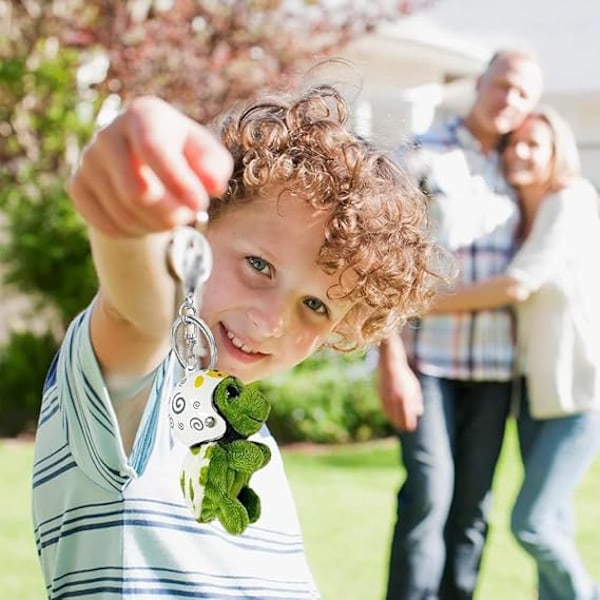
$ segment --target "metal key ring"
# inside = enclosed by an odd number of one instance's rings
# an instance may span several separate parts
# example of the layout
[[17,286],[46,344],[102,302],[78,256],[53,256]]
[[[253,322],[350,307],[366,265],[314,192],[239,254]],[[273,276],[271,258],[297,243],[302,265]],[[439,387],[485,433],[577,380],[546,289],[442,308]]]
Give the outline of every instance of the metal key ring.
[[196,365],[190,365],[183,354],[178,347],[177,334],[180,327],[188,325],[194,325],[200,332],[207,343],[208,355],[208,363],[205,368],[211,370],[215,368],[217,359],[217,349],[215,340],[212,332],[203,320],[193,315],[182,315],[174,322],[171,328],[171,345],[176,356],[182,367],[187,370],[193,370],[197,368]]

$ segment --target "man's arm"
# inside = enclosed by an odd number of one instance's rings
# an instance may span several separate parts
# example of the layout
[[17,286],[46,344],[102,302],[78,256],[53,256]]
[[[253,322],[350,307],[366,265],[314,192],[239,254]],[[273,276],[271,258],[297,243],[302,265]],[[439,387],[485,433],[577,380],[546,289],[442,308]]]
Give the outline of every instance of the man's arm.
[[423,401],[420,383],[416,375],[409,366],[403,342],[399,332],[395,332],[380,344],[378,371],[378,387],[380,400],[384,413],[395,428],[399,430],[411,431],[416,428],[419,416],[423,414]]

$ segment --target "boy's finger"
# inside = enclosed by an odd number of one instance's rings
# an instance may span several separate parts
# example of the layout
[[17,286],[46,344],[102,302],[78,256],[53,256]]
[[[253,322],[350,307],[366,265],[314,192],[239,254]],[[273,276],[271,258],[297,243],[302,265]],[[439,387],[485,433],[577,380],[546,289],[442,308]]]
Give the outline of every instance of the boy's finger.
[[95,171],[96,177],[88,182],[91,190],[103,210],[123,235],[135,236],[157,230],[151,211],[147,206],[142,206],[138,203],[132,202],[126,191],[120,187],[119,180],[113,178],[114,171],[99,165]]
[[182,204],[179,199],[172,196],[167,192],[160,199],[151,205],[145,206],[139,206],[138,211],[144,213],[144,218],[148,226],[148,231],[159,231],[170,230],[176,227],[194,224],[197,212]]
[[231,160],[228,154],[211,134],[201,126],[182,115],[176,114],[173,118],[173,132],[166,130],[158,132],[148,131],[145,124],[138,119],[133,119],[129,126],[133,129],[128,137],[131,143],[133,154],[157,176],[159,185],[145,172],[137,173],[145,180],[146,191],[144,200],[151,203],[161,198],[164,188],[183,204],[196,211],[208,209],[207,194],[224,187],[224,179],[228,178],[228,171]]
[[228,151],[210,132],[203,128],[199,129],[193,128],[184,148],[184,152],[190,166],[202,182],[209,196],[218,196],[226,190],[233,168],[233,159]]
[[108,236],[117,236],[122,234],[121,230],[114,222],[106,212],[90,188],[80,179],[74,178],[69,183],[67,187],[68,192],[76,209],[86,223]]

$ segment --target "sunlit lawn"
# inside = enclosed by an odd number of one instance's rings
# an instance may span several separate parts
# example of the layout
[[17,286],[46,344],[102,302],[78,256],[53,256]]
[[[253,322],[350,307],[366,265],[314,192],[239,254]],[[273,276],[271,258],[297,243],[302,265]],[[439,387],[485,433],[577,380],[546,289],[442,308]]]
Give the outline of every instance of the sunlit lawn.
[[[333,448],[287,449],[284,455],[305,532],[308,555],[325,600],[381,600],[383,592],[389,539],[393,515],[396,489],[403,476],[398,466],[396,444],[392,439],[371,444]],[[33,448],[31,443],[0,441],[0,469],[3,492],[0,497],[0,566],[1,598],[20,600],[36,600],[44,597],[31,530],[29,512],[29,481]],[[531,600],[535,599],[532,564],[511,539],[508,530],[508,511],[520,479],[514,436],[511,427],[495,482],[496,500],[478,600]],[[580,547],[593,575],[600,577],[600,459],[589,474],[577,497]]]
[[[396,441],[387,440],[371,445],[341,450],[327,450],[306,454],[298,452],[286,454],[286,461],[303,523],[309,557],[324,600],[382,600],[387,566],[387,556],[395,503],[395,493],[403,475],[399,467]],[[495,481],[495,502],[488,547],[484,558],[483,573],[476,600],[532,600],[536,599],[533,566],[528,556],[515,544],[508,531],[509,511],[521,478],[514,428],[511,422]],[[577,496],[579,532],[578,539],[586,563],[595,577],[600,578],[600,458],[589,473]]]

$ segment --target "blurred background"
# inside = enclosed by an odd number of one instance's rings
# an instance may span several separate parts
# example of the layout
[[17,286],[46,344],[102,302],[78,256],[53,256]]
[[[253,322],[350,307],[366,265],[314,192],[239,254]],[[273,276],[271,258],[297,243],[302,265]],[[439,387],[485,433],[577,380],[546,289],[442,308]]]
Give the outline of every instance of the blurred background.
[[549,3],[542,0],[485,0],[439,0],[427,8],[394,23],[381,24],[376,33],[356,40],[345,53],[354,60],[363,74],[365,86],[362,108],[368,131],[385,138],[398,135],[407,130],[412,132],[426,129],[436,114],[463,109],[469,104],[473,90],[473,80],[496,49],[515,47],[529,51],[539,58],[545,77],[545,91],[542,101],[553,105],[568,119],[576,133],[585,175],[600,187],[600,173],[597,167],[600,157],[600,72],[595,65],[600,43],[596,33],[600,24],[600,4],[592,0],[577,0],[567,3]]

